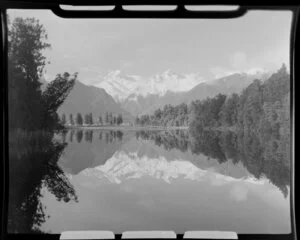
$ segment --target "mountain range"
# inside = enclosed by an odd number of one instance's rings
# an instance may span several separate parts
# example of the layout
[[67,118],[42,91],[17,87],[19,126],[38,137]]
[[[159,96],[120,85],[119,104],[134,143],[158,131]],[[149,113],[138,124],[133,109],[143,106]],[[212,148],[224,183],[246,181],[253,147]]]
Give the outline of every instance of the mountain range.
[[[266,80],[270,75],[270,73],[262,72],[257,72],[252,74],[242,73],[237,73],[227,76],[210,81],[206,82],[201,82],[196,85],[190,85],[192,86],[189,90],[185,91],[172,91],[172,89],[167,90],[164,94],[160,93],[148,93],[148,95],[136,93],[131,93],[127,98],[120,102],[122,108],[134,115],[153,113],[156,109],[161,108],[166,104],[177,105],[184,102],[188,104],[190,102],[197,99],[201,100],[208,97],[212,97],[220,93],[226,94],[239,93],[251,83],[255,79],[259,79]],[[175,87],[177,82],[174,82]]]
[[199,74],[179,74],[168,70],[160,74],[153,75],[148,78],[143,77],[135,75],[127,75],[123,74],[118,70],[109,73],[101,79],[101,83],[93,84],[98,87],[103,88],[118,102],[122,102],[127,99],[133,94],[142,96],[146,96],[150,94],[161,96],[165,95],[169,91],[177,93],[178,92],[183,92],[187,91],[191,89],[198,84],[203,80]]
[[[177,105],[181,103],[188,103],[197,99],[201,100],[208,97],[212,97],[220,93],[226,94],[239,93],[251,83],[255,79],[265,80],[272,74],[269,72],[260,71],[245,73],[236,73],[210,81],[204,81],[199,74],[178,74],[170,71],[166,71],[161,74],[157,74],[146,79],[135,75],[125,75],[118,71],[111,72],[102,79],[100,83],[96,83],[93,85],[86,85],[79,81],[76,81],[75,85],[63,105],[58,109],[59,114],[65,113],[68,117],[69,113],[75,115],[78,113],[84,114],[92,112],[96,121],[99,115],[103,115],[107,112],[111,112],[116,115],[120,112],[123,116],[124,122],[132,122],[135,116],[143,114],[150,114],[167,104]],[[44,89],[46,84],[43,79],[42,89]]]
[[112,112],[113,115],[122,114],[124,121],[129,122],[133,120],[133,116],[125,110],[118,104],[116,102],[104,89],[93,86],[89,86],[85,85],[79,81],[76,81],[75,85],[67,98],[58,111],[59,114],[65,113],[66,115],[73,114],[74,117],[78,113],[85,114],[92,113],[96,121],[96,118],[101,115],[104,117],[106,112]]

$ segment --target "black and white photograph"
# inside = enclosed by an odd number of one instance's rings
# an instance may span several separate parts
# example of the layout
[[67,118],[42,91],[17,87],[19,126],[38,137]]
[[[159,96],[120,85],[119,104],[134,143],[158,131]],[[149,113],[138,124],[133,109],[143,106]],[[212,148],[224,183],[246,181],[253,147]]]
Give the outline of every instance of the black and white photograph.
[[128,231],[172,231],[178,235],[190,231],[222,231],[240,234],[288,234],[292,233],[291,176],[292,171],[291,134],[291,70],[290,53],[292,18],[292,11],[249,11],[241,17],[224,19],[159,19],[154,18],[132,19],[91,19],[61,18],[49,10],[12,9],[7,11],[8,91],[8,139],[9,175],[7,232],[11,234],[60,234],[66,231],[112,231],[115,235]]

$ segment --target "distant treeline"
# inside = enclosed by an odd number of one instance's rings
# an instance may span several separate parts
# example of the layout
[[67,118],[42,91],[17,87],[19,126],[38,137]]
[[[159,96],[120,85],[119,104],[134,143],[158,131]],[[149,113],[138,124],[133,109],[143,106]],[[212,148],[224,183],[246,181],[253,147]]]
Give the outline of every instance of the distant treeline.
[[204,128],[233,127],[247,131],[262,132],[279,132],[282,134],[289,133],[290,109],[290,77],[284,64],[280,69],[264,82],[255,79],[240,95],[234,94],[227,96],[223,94],[219,94],[212,98],[208,98],[204,100],[199,100],[193,101],[188,105],[184,103],[176,106],[166,105],[161,109],[157,109],[152,115],[143,115],[136,118],[135,124],[145,126],[149,125],[156,126],[189,126],[191,131],[198,131]]
[[62,125],[67,125],[65,124],[82,126],[83,124],[88,125],[119,125],[123,123],[123,119],[122,114],[113,115],[112,112],[106,112],[104,116],[100,115],[96,121],[94,119],[92,113],[82,115],[81,113],[77,113],[75,118],[74,120],[73,114],[69,114],[69,116],[68,121],[66,115],[63,113],[61,116],[60,121]]

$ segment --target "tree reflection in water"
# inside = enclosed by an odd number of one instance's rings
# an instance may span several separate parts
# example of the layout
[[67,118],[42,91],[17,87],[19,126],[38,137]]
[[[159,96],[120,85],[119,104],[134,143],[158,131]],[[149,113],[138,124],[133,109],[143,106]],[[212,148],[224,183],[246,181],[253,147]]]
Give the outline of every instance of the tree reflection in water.
[[93,140],[93,130],[86,130],[85,133],[85,141],[88,142],[92,142]]
[[[8,221],[8,233],[40,233],[39,227],[50,217],[45,215],[44,207],[40,201],[42,196],[41,189],[45,187],[55,196],[57,200],[66,202],[73,201],[78,202],[77,196],[73,187],[64,173],[58,166],[57,163],[67,143],[54,140],[53,134],[47,133],[36,133],[32,138],[38,137],[40,141],[32,141],[32,139],[18,140],[19,136],[12,133],[9,137],[9,198]],[[63,133],[62,138],[65,138]]]
[[268,178],[272,184],[278,187],[286,198],[288,195],[288,188],[290,185],[290,139],[288,135],[280,135],[271,133],[260,136],[253,134],[241,132],[237,133],[229,131],[225,132],[211,131],[206,131],[192,132],[180,130],[174,131],[142,131],[136,132],[136,138],[151,140],[158,146],[163,146],[166,150],[170,150],[174,148],[178,149],[183,152],[190,150],[193,154],[203,154],[209,158],[217,159],[220,164],[230,160],[235,164],[242,162],[249,172],[258,179],[262,177]]
[[[109,150],[109,146],[113,148],[109,151],[103,151],[106,159],[110,158],[117,149],[130,138],[126,134],[123,143],[123,131],[100,131],[99,133],[81,129],[74,131],[70,129],[69,135],[61,134],[61,142],[54,140],[53,134],[44,134],[33,141],[23,140],[10,134],[9,151],[9,171],[10,175],[8,232],[13,233],[20,233],[40,232],[39,228],[50,216],[46,216],[44,207],[41,202],[42,195],[44,187],[60,201],[68,202],[73,201],[78,202],[78,198],[74,189],[62,170],[58,167],[57,163],[67,144],[65,141],[72,142],[74,136],[78,144],[82,142],[83,134],[85,144],[81,144],[83,148],[90,143],[98,137],[104,143],[96,146]],[[265,177],[278,187],[286,198],[290,184],[290,144],[288,135],[266,134],[259,136],[253,134],[241,132],[237,133],[231,132],[204,131],[192,132],[183,130],[167,131],[139,131],[135,133],[137,139],[149,140],[169,151],[173,149],[178,149],[183,152],[206,155],[208,159],[216,159],[220,164],[230,160],[235,164],[241,162],[254,177],[259,178]]]
[[82,139],[83,135],[83,130],[78,130],[76,133],[77,144],[78,143],[80,143]]

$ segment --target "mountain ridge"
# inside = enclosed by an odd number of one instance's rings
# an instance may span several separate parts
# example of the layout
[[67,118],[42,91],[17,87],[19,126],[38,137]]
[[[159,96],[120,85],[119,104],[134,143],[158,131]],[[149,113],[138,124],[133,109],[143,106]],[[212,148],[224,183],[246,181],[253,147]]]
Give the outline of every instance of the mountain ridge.
[[73,114],[73,118],[75,118],[77,113],[85,114],[92,113],[93,115],[94,121],[97,121],[100,115],[104,118],[106,112],[112,112],[113,115],[122,114],[124,122],[132,122],[133,116],[125,110],[118,104],[115,101],[106,91],[105,89],[100,88],[93,86],[86,85],[79,81],[76,81],[74,87],[65,101],[58,110],[58,114],[66,114],[67,118],[71,114]]
[[220,93],[224,94],[229,95],[233,93],[239,93],[251,83],[255,79],[260,79],[265,80],[272,73],[264,72],[252,74],[242,73],[236,73],[207,82],[202,82],[196,85],[188,91],[182,91],[174,92],[170,90],[166,91],[164,95],[156,94],[140,95],[136,94],[132,94],[122,101],[120,103],[123,108],[132,114],[135,115],[149,114],[154,112],[156,109],[161,108],[165,105],[169,104],[173,105],[177,105],[183,103],[189,103],[194,100],[200,100],[204,99],[208,97],[212,97]]

